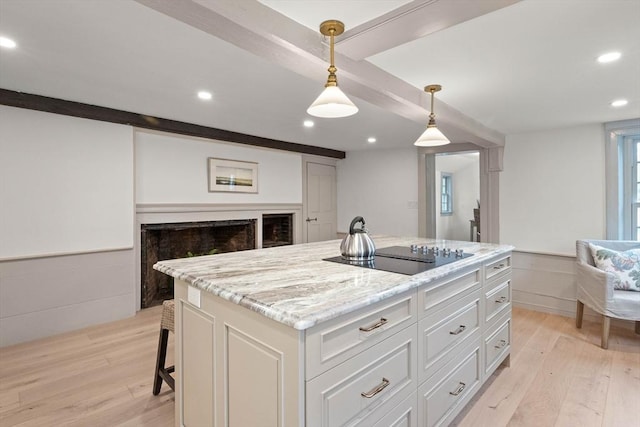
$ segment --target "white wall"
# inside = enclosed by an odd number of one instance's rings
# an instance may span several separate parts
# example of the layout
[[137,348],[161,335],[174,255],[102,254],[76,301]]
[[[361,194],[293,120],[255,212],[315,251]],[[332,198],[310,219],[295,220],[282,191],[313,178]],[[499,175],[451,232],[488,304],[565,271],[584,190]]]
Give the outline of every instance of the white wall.
[[[135,132],[131,127],[11,107],[0,107],[0,245],[4,259],[0,259],[0,347],[135,315],[137,290],[136,257],[134,251],[135,203],[231,204],[235,203],[302,204],[302,158],[299,154],[171,135]],[[259,194],[209,193],[207,185],[207,156],[259,162]]]
[[0,233],[0,259],[129,247],[133,247],[133,158],[132,129],[126,126],[4,106],[0,106]]
[[[136,131],[135,136],[136,178],[136,203],[142,204],[155,203],[302,203],[302,162],[300,154],[246,146],[183,136]],[[238,193],[208,193],[207,162],[208,157],[258,162],[258,194]]]
[[500,178],[500,242],[514,245],[519,250],[524,251],[575,255],[575,240],[583,238],[605,238],[605,190],[604,133],[602,124],[593,124],[574,128],[507,136],[504,157],[504,169]]
[[0,269],[0,347],[134,315],[135,309],[133,234],[133,133],[131,127],[10,107],[0,107],[0,246],[1,250]]
[[405,149],[360,151],[347,152],[346,158],[337,162],[338,231],[347,232],[351,220],[356,216],[363,216],[366,221],[366,226],[371,234],[381,234],[405,236],[418,236],[418,210],[417,206],[418,190],[418,156],[416,147],[410,147]]
[[[500,230],[501,242],[517,246],[513,256],[513,304],[536,310],[574,317],[576,304],[575,241],[582,238],[605,238],[605,161],[604,157],[605,139],[602,125],[593,124],[574,128],[507,136],[504,159],[504,169],[500,178]],[[584,313],[593,320],[599,320],[588,308]]]
[[[475,154],[465,153],[466,154],[436,155],[436,237],[440,239],[470,241],[470,222],[473,218],[473,209],[477,207],[477,202],[480,198],[479,155]],[[453,215],[440,216],[441,172],[451,173],[453,182]]]

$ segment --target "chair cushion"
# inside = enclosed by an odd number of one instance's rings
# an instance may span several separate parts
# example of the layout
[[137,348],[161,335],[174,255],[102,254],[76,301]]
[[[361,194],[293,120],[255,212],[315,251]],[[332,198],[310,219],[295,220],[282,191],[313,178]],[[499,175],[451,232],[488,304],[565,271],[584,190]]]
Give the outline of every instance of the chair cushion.
[[614,277],[614,289],[618,290],[633,291],[640,292],[640,249],[632,249],[620,252],[606,248],[590,243],[589,245],[596,267],[606,272],[611,273]]

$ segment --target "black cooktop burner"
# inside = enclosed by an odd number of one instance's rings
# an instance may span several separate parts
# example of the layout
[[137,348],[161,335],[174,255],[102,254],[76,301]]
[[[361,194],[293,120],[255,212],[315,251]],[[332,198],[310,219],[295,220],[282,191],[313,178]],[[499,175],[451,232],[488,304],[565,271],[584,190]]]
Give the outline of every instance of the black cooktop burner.
[[326,261],[391,272],[408,275],[413,275],[457,261],[471,256],[474,254],[466,253],[462,253],[456,254],[455,250],[441,249],[434,251],[432,247],[425,250],[420,247],[413,247],[393,246],[376,250],[376,255],[374,259],[370,261],[353,261],[344,259],[340,256],[323,259]]

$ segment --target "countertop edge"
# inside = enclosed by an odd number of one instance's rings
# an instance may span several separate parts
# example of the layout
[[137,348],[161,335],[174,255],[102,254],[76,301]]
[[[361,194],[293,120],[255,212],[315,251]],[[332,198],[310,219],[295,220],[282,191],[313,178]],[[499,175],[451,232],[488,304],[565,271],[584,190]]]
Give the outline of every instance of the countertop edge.
[[[163,260],[156,263],[153,268],[176,279],[184,281],[194,287],[219,297],[255,312],[277,322],[301,331],[345,314],[349,313],[399,294],[403,293],[464,270],[468,268],[482,263],[490,259],[514,251],[514,247],[510,245],[496,245],[490,254],[475,255],[465,259],[465,263],[454,265],[450,264],[430,271],[412,276],[405,276],[407,280],[388,288],[348,302],[336,307],[337,310],[327,311],[315,316],[301,317],[285,311],[276,309],[246,295],[242,295],[222,288],[195,276],[183,273],[167,265],[163,265]],[[441,269],[440,274],[433,273]]]

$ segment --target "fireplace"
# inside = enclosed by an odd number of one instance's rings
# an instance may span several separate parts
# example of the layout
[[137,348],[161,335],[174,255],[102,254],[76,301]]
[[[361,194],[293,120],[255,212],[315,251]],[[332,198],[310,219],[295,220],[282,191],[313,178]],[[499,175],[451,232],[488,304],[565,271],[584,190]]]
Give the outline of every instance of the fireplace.
[[264,214],[262,217],[262,238],[262,247],[264,248],[287,245],[293,244],[293,214]]
[[173,298],[173,278],[157,271],[152,268],[156,261],[252,249],[256,248],[256,219],[250,219],[246,220],[232,220],[147,224],[141,224],[141,308],[147,308],[156,305],[161,304],[163,300]]

